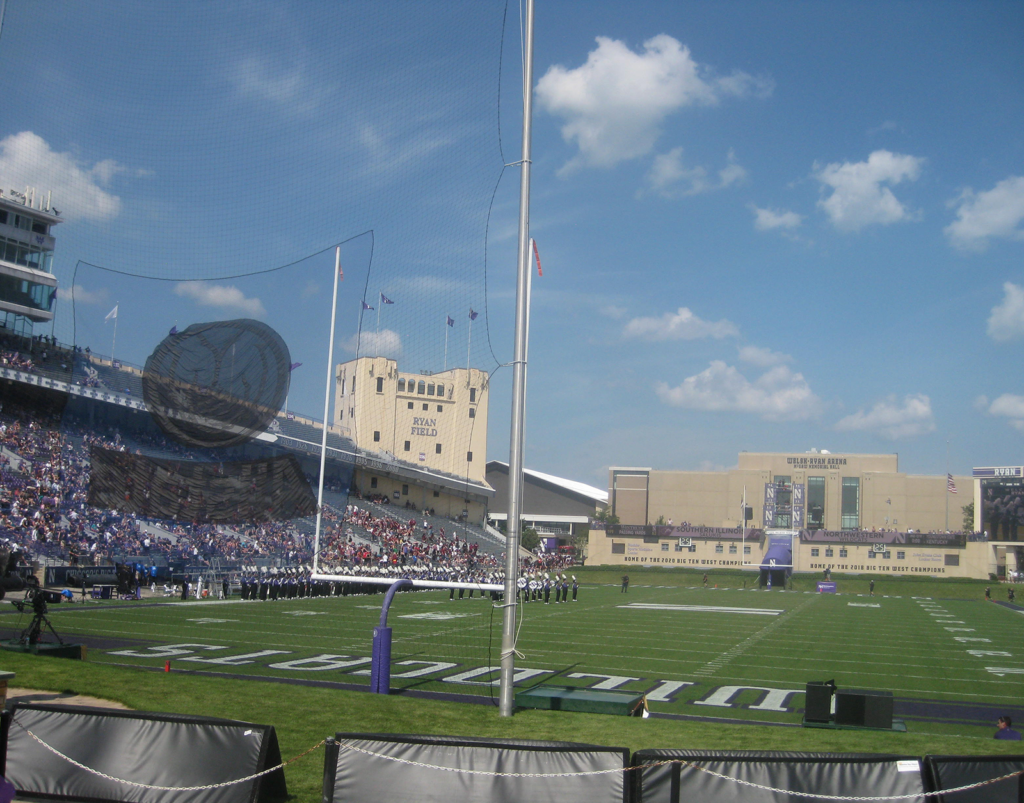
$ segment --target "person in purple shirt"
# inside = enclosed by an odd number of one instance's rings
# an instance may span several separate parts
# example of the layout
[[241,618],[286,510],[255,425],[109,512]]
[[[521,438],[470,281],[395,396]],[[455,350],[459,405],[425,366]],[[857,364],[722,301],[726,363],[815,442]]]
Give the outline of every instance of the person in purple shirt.
[[1022,740],[1021,733],[1013,729],[1011,717],[1007,716],[1000,716],[997,721],[997,730],[993,738],[1000,740],[1011,740],[1018,741]]

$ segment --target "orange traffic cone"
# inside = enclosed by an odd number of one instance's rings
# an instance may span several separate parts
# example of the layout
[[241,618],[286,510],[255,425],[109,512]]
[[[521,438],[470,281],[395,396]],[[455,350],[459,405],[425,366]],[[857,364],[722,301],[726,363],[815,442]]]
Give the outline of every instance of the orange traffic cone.
[[170,661],[168,660],[166,661],[165,662],[165,666],[164,671],[168,673],[171,671],[170,666]]

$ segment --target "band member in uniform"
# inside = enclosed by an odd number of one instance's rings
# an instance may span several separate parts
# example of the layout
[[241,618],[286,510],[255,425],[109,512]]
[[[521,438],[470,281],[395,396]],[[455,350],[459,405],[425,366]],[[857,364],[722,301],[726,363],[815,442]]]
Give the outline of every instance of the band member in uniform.
[[577,601],[577,596],[579,585],[578,580],[574,574],[572,577],[572,599],[574,602]]

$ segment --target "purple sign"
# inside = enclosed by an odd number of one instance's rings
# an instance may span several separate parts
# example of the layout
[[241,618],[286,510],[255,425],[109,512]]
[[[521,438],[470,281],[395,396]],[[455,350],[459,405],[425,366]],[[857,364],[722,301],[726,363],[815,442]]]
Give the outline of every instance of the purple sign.
[[836,593],[836,582],[832,581],[818,581],[817,588],[818,593]]
[[804,543],[895,544],[900,545],[931,546],[951,548],[960,548],[966,545],[966,536],[961,533],[921,533],[858,531],[835,531],[822,529],[813,531],[801,530],[799,539]]

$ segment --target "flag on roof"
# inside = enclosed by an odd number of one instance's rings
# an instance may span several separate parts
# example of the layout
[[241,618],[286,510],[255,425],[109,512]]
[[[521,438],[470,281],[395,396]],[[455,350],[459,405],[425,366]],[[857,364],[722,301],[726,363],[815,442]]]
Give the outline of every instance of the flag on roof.
[[471,321],[476,319],[477,318],[479,313],[470,308],[469,317]]
[[386,304],[395,304],[392,300],[388,298],[382,292],[380,293],[381,303],[388,305]]
[[362,309],[365,310],[372,310],[375,308],[374,307],[368,304],[363,299],[362,304]]
[[449,327],[453,327],[455,322],[453,318],[449,315],[448,317],[447,315],[447,324]]
[[296,363],[291,363],[290,366],[289,371],[293,371],[302,365],[302,363],[300,362],[294,362]]
[[172,325],[171,329],[169,331],[169,336],[173,336],[177,334],[178,332],[176,325]]
[[112,319],[117,319],[118,311],[118,305],[116,304],[114,308],[105,316],[105,321]]

